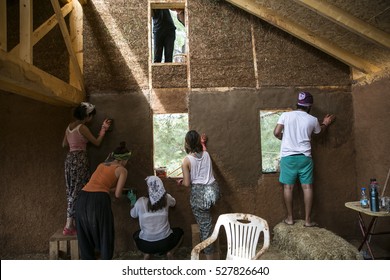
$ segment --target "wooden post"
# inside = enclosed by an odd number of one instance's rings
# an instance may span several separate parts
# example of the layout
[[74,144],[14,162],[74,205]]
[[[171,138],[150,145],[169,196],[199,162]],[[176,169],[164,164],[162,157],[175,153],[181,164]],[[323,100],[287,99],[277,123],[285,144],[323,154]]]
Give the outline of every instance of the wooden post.
[[32,42],[33,11],[33,0],[20,0],[20,43],[19,58],[31,64],[33,63]]
[[70,60],[73,65],[74,72],[77,78],[79,83],[80,89],[84,94],[85,92],[84,84],[83,77],[83,76],[73,49],[72,46],[68,30],[64,19],[62,15],[60,6],[58,0],[51,0],[52,5],[56,15],[58,23],[64,39],[70,58]]
[[4,51],[7,51],[7,17],[6,0],[0,0],[0,49]]
[[390,167],[386,178],[386,179],[385,183],[383,187],[382,194],[381,192],[381,196],[382,198],[385,194],[385,191],[389,180],[390,174]]
[[[82,8],[78,0],[73,0],[73,9],[70,14],[70,18],[69,22],[70,26],[70,38],[73,50],[74,50],[77,61],[81,72],[83,72],[83,13]],[[69,83],[73,86],[78,87],[79,83],[78,79],[77,72],[74,67],[72,62],[70,62],[70,70]]]
[[[32,38],[32,44],[33,46],[37,43],[48,33],[56,26],[58,22],[57,23],[56,15],[53,15],[39,27],[35,30],[33,31]],[[70,2],[61,8],[62,16],[64,17],[70,13],[73,8],[73,2]],[[20,47],[20,44],[18,44],[9,52],[13,55],[14,55],[18,56]],[[5,0],[0,0],[1,1],[7,1]]]

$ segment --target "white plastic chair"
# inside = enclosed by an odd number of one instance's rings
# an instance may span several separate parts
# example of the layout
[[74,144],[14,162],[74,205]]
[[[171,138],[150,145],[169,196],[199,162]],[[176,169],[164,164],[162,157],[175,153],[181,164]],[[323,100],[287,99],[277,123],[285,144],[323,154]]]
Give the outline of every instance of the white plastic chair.
[[[217,240],[221,225],[225,228],[227,243],[227,253],[226,258],[227,260],[246,259],[259,259],[262,254],[268,249],[270,242],[269,229],[266,220],[251,214],[235,213],[221,214],[218,219],[213,232],[211,236],[194,247],[191,253],[191,260],[199,260],[199,252]],[[263,247],[257,252],[256,252],[259,241],[259,237],[263,231]]]

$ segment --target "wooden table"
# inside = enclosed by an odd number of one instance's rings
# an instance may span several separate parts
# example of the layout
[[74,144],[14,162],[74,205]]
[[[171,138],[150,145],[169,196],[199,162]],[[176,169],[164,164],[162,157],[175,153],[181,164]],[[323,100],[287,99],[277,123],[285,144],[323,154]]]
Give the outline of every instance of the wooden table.
[[[355,201],[353,202],[349,202],[345,203],[346,207],[351,209],[357,211],[358,213],[359,224],[363,238],[363,239],[359,247],[358,246],[358,251],[362,251],[361,250],[365,243],[370,254],[372,259],[375,259],[371,248],[370,243],[369,237],[373,235],[375,235],[390,234],[390,231],[386,232],[374,232],[373,226],[376,222],[377,219],[381,217],[390,217],[390,213],[382,210],[378,212],[373,212],[368,208],[362,208],[360,204],[360,201]],[[372,217],[368,227],[366,227],[362,214],[364,214]]]

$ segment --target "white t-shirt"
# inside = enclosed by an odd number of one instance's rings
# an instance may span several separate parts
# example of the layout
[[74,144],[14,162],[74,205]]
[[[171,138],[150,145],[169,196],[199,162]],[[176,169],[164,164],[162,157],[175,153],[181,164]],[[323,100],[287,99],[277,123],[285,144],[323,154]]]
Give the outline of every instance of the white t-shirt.
[[146,197],[140,197],[136,202],[134,206],[130,212],[131,217],[135,218],[139,218],[139,221],[141,230],[139,236],[139,238],[150,242],[157,241],[164,239],[169,236],[172,232],[168,219],[168,215],[169,207],[175,207],[176,201],[171,195],[167,193],[166,195],[167,201],[166,207],[154,212],[148,212],[147,204],[149,199]]
[[211,159],[207,151],[203,151],[200,157],[192,156],[194,155],[189,155],[187,156],[190,162],[190,170],[191,184],[201,184],[208,185],[212,184],[215,180],[213,173],[212,164]]
[[311,136],[313,132],[316,134],[320,133],[321,129],[320,125],[317,118],[303,111],[297,110],[296,111],[286,112],[281,115],[277,123],[284,125],[282,141],[281,146],[281,157],[284,157],[296,154],[303,154],[306,156],[311,157]]

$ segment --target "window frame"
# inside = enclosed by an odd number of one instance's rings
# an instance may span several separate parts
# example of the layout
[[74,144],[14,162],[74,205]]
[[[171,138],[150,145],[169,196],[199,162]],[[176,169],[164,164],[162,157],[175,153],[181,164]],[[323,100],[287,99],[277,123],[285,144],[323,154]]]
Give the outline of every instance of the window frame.
[[[154,1],[150,1],[148,12],[148,26],[149,34],[148,38],[149,44],[149,60],[151,65],[174,64],[187,64],[188,60],[188,49],[189,51],[188,44],[188,23],[187,8],[186,1],[168,2]],[[184,27],[186,35],[185,42],[185,51],[183,54],[184,58],[182,62],[156,63],[153,62],[153,38],[152,40],[153,33],[153,29],[152,10],[155,9],[184,9]]]
[[[279,144],[279,148],[277,152],[278,156],[276,157],[275,161],[278,161],[275,164],[275,168],[270,171],[265,171],[264,168],[264,160],[265,162],[264,155],[265,151],[263,151],[263,144],[262,123],[262,119],[261,112],[271,112],[272,115],[276,114],[280,114],[291,111],[293,109],[287,108],[283,109],[279,108],[278,109],[272,108],[268,108],[264,109],[260,109],[259,112],[259,126],[260,142],[261,164],[261,174],[265,175],[270,174],[276,174],[280,173],[279,162],[280,164],[280,151],[281,140],[277,139],[273,134],[274,129],[277,124],[277,119],[274,124],[270,129],[271,129],[270,135],[271,133],[272,140],[275,140],[275,142],[280,142]],[[281,116],[280,115],[277,117],[279,118]]]
[[[156,138],[155,129],[155,116],[158,115],[186,115],[187,121],[187,125],[186,130],[182,137],[179,141],[181,146],[184,150],[184,142],[185,134],[189,129],[189,116],[188,112],[184,112],[174,113],[164,112],[166,113],[153,113],[153,168],[155,171],[155,173],[158,168],[162,168],[165,166],[157,166],[156,161],[156,147],[155,136]],[[183,177],[181,173],[177,173],[177,171],[181,171],[181,161],[185,156],[184,153],[180,159],[180,165],[174,168],[176,169],[170,170],[167,169],[167,174],[166,178],[181,178]],[[169,176],[172,174],[178,174],[178,176]]]

